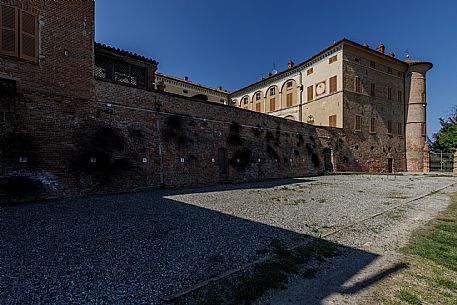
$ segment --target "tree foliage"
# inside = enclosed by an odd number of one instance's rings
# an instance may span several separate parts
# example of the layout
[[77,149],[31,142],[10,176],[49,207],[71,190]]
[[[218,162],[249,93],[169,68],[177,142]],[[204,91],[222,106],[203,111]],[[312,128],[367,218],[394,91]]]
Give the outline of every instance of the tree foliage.
[[440,117],[441,128],[439,132],[433,135],[433,141],[432,148],[435,150],[442,150],[448,152],[454,152],[457,148],[457,107],[453,110],[453,114],[446,120]]

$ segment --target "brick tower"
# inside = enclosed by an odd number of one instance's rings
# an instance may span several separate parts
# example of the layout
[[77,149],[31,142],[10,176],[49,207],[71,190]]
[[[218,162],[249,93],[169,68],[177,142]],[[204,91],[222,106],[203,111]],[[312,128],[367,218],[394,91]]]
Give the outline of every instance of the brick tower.
[[406,61],[409,65],[406,78],[406,108],[405,112],[406,116],[406,130],[405,134],[406,148],[406,156],[407,172],[422,172],[424,167],[424,147],[426,144],[426,73],[433,67],[432,63],[420,61]]

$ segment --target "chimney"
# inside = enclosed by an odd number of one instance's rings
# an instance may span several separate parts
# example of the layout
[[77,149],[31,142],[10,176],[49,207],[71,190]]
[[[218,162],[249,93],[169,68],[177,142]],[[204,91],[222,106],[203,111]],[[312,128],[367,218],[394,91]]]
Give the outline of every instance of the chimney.
[[294,62],[291,60],[289,60],[288,63],[288,69],[290,69],[294,67]]
[[381,42],[376,49],[376,51],[381,53],[384,54],[385,52],[385,47]]
[[223,90],[222,86],[218,86],[217,90],[219,91],[223,91]]
[[389,52],[388,55],[390,57],[395,58],[395,53],[391,52]]
[[185,81],[189,81],[189,77],[187,76],[185,76],[184,79]]

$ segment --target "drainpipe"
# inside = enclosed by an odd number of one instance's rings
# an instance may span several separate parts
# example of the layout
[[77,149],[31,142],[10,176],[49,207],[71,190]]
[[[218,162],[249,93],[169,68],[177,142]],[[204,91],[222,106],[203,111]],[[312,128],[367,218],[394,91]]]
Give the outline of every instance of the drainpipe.
[[303,123],[303,111],[302,107],[303,99],[303,93],[304,89],[303,78],[302,71],[299,71],[300,77],[300,88],[299,86],[300,94],[299,112],[299,121]]
[[161,141],[160,123],[159,120],[157,120],[156,125],[158,137],[158,149],[159,153],[160,171],[160,182],[162,187],[165,187],[164,182],[163,163],[163,155]]

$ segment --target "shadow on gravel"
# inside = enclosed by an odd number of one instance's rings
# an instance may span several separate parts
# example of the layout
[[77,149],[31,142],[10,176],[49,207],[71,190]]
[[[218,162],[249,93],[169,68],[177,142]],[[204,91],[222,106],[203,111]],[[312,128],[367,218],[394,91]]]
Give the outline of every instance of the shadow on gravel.
[[[165,196],[177,191],[166,191],[74,199],[66,199],[19,206],[0,207],[0,304],[36,304],[40,303],[65,304],[126,304],[160,304],[161,298],[178,292],[233,268],[238,267],[270,254],[273,242],[278,241],[286,247],[297,245],[312,238],[309,236],[164,198]],[[374,254],[341,246],[342,252],[351,254],[350,272],[338,278],[337,286],[341,288],[347,280],[378,257]],[[190,193],[228,189],[240,189],[259,188],[261,184],[243,184],[190,190]],[[262,183],[263,187],[280,186],[305,181],[292,179]],[[333,291],[326,291],[327,283],[316,283],[314,287],[320,300]]]

